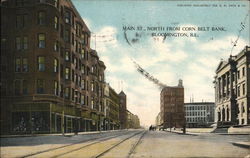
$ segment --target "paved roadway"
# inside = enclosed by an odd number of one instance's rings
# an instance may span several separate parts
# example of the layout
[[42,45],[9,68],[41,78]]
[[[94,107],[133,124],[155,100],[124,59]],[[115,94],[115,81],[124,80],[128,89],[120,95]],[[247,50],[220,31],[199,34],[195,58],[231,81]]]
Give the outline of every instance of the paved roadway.
[[9,138],[1,139],[1,157],[29,157],[38,158],[61,157],[65,158],[90,157],[120,158],[133,157],[144,157],[142,158],[155,157],[163,158],[172,157],[231,157],[233,158],[250,156],[250,149],[243,148],[232,145],[232,142],[249,141],[250,139],[249,135],[228,135],[206,134],[201,134],[196,136],[192,135],[185,135],[161,131],[125,130],[124,131],[120,131],[101,134],[72,136],[67,138],[61,136],[57,137],[53,136],[28,138]]

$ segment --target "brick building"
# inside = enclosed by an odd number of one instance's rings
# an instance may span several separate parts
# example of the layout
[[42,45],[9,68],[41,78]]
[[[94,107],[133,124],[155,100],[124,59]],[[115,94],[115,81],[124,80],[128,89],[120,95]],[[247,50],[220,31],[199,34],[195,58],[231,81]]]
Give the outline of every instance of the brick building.
[[216,74],[214,83],[215,85],[215,99],[217,118],[216,123],[217,121],[218,126],[229,125],[245,125],[250,124],[250,70],[249,66],[250,62],[250,47],[246,46],[239,54],[229,57],[228,61],[221,61],[218,66],[216,70]]
[[1,117],[0,121],[1,125],[1,133],[51,133],[81,131],[100,130],[105,119],[104,110],[104,73],[105,67],[104,63],[100,61],[96,51],[90,48],[90,31],[82,19],[70,0],[7,0],[1,2]]
[[119,117],[121,125],[121,129],[125,129],[128,128],[127,121],[128,121],[127,108],[127,104],[126,95],[122,90],[119,94],[120,100],[119,116]]
[[160,110],[161,117],[163,124],[163,128],[175,127],[180,128],[184,126],[185,124],[184,102],[184,89],[182,85],[182,81],[180,79],[179,82],[178,86],[174,87],[166,87],[162,89],[160,96],[161,97],[160,102],[161,103]]
[[136,129],[140,128],[140,121],[138,116],[134,114],[127,110],[126,112],[127,114],[127,128],[130,129]]

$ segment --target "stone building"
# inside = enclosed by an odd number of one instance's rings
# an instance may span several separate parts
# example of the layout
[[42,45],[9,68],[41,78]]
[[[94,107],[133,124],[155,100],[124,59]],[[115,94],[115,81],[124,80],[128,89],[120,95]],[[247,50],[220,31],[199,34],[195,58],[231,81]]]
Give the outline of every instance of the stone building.
[[1,117],[0,121],[1,125],[1,133],[51,133],[81,131],[100,130],[105,119],[104,110],[104,75],[105,65],[99,59],[96,51],[90,48],[90,31],[82,19],[70,0],[7,0],[1,2]]
[[227,61],[222,60],[219,64],[216,70],[216,74],[214,83],[215,87],[215,96],[216,112],[218,117],[216,121],[218,126],[229,125],[245,125],[250,124],[250,84],[250,66],[249,68],[250,60],[250,47],[246,46],[240,53],[234,56],[230,56]]
[[215,104],[212,102],[193,102],[189,103],[185,103],[184,105],[185,111],[186,124],[186,127],[208,127],[214,123],[214,119],[215,117],[214,113],[215,109]]
[[120,100],[119,116],[119,117],[121,125],[121,129],[125,129],[128,128],[127,125],[127,118],[128,120],[127,116],[128,118],[127,113],[127,104],[126,95],[122,90],[119,94]]
[[184,88],[182,85],[182,80],[179,80],[179,82],[178,86],[174,87],[166,87],[162,89],[160,96],[160,104],[161,102],[160,110],[161,116],[163,123],[163,128],[175,127],[180,128],[184,126],[185,126],[185,122],[184,103]]
[[162,116],[161,112],[159,112],[156,117],[155,121],[155,125],[158,127],[162,126],[163,125],[163,121],[161,116]]
[[134,114],[127,110],[126,112],[127,114],[127,128],[132,129],[136,129],[140,128],[140,121],[138,116]]

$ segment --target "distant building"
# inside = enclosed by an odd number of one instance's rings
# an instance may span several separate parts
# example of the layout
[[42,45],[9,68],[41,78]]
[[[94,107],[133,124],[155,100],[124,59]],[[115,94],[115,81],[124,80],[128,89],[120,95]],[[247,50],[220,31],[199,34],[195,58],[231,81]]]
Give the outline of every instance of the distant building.
[[109,130],[115,130],[120,129],[119,111],[120,104],[120,100],[119,96],[112,87],[109,86],[109,93],[108,104],[109,110],[108,114],[109,124],[109,128],[110,126]]
[[162,116],[161,116],[163,123],[163,128],[176,127],[180,128],[181,127],[185,126],[185,122],[184,103],[184,88],[182,84],[182,80],[179,80],[179,82],[178,86],[174,87],[166,87],[162,89],[161,94],[161,100],[160,98],[161,107],[160,112]]
[[228,61],[221,61],[218,66],[216,70],[216,74],[214,83],[215,85],[215,96],[216,112],[218,117],[216,121],[218,126],[225,125],[245,125],[250,124],[250,65],[250,47],[246,46],[240,53],[234,56],[229,57]]
[[212,102],[194,102],[192,103],[185,103],[184,105],[185,109],[186,127],[207,127],[214,123],[214,119],[215,115],[214,114],[215,108],[215,104]]
[[127,124],[127,128],[132,129],[136,129],[140,128],[140,121],[138,116],[134,114],[127,110],[126,113],[127,111],[128,120]]
[[121,129],[125,129],[128,128],[127,125],[127,118],[128,120],[127,116],[128,118],[127,111],[127,104],[126,95],[122,90],[119,94],[120,100],[119,116],[121,127]]
[[155,123],[156,126],[162,126],[163,125],[163,121],[161,115],[162,117],[161,112],[159,112],[156,118]]

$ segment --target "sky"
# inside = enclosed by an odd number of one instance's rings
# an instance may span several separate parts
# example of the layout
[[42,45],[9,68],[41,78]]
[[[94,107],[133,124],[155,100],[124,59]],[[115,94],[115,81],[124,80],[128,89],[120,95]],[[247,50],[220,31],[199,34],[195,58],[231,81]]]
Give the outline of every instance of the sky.
[[190,102],[191,96],[195,102],[207,101],[208,102],[214,102],[215,95],[213,82],[216,68],[221,60],[227,60],[230,54],[235,55],[245,48],[246,45],[250,46],[249,33],[249,1],[161,1],[125,0],[121,1],[109,0],[104,1],[100,0],[72,0],[73,3],[91,32],[91,48],[97,50],[100,60],[104,61],[106,67],[105,74],[106,82],[110,84],[118,93],[122,90],[127,94],[127,107],[129,111],[139,116],[141,125],[148,126],[154,123],[156,117],[160,110],[160,91],[158,87],[139,73],[132,61],[134,61],[156,78],[163,83],[169,86],[177,86],[179,78],[183,80],[185,99],[185,103]]

